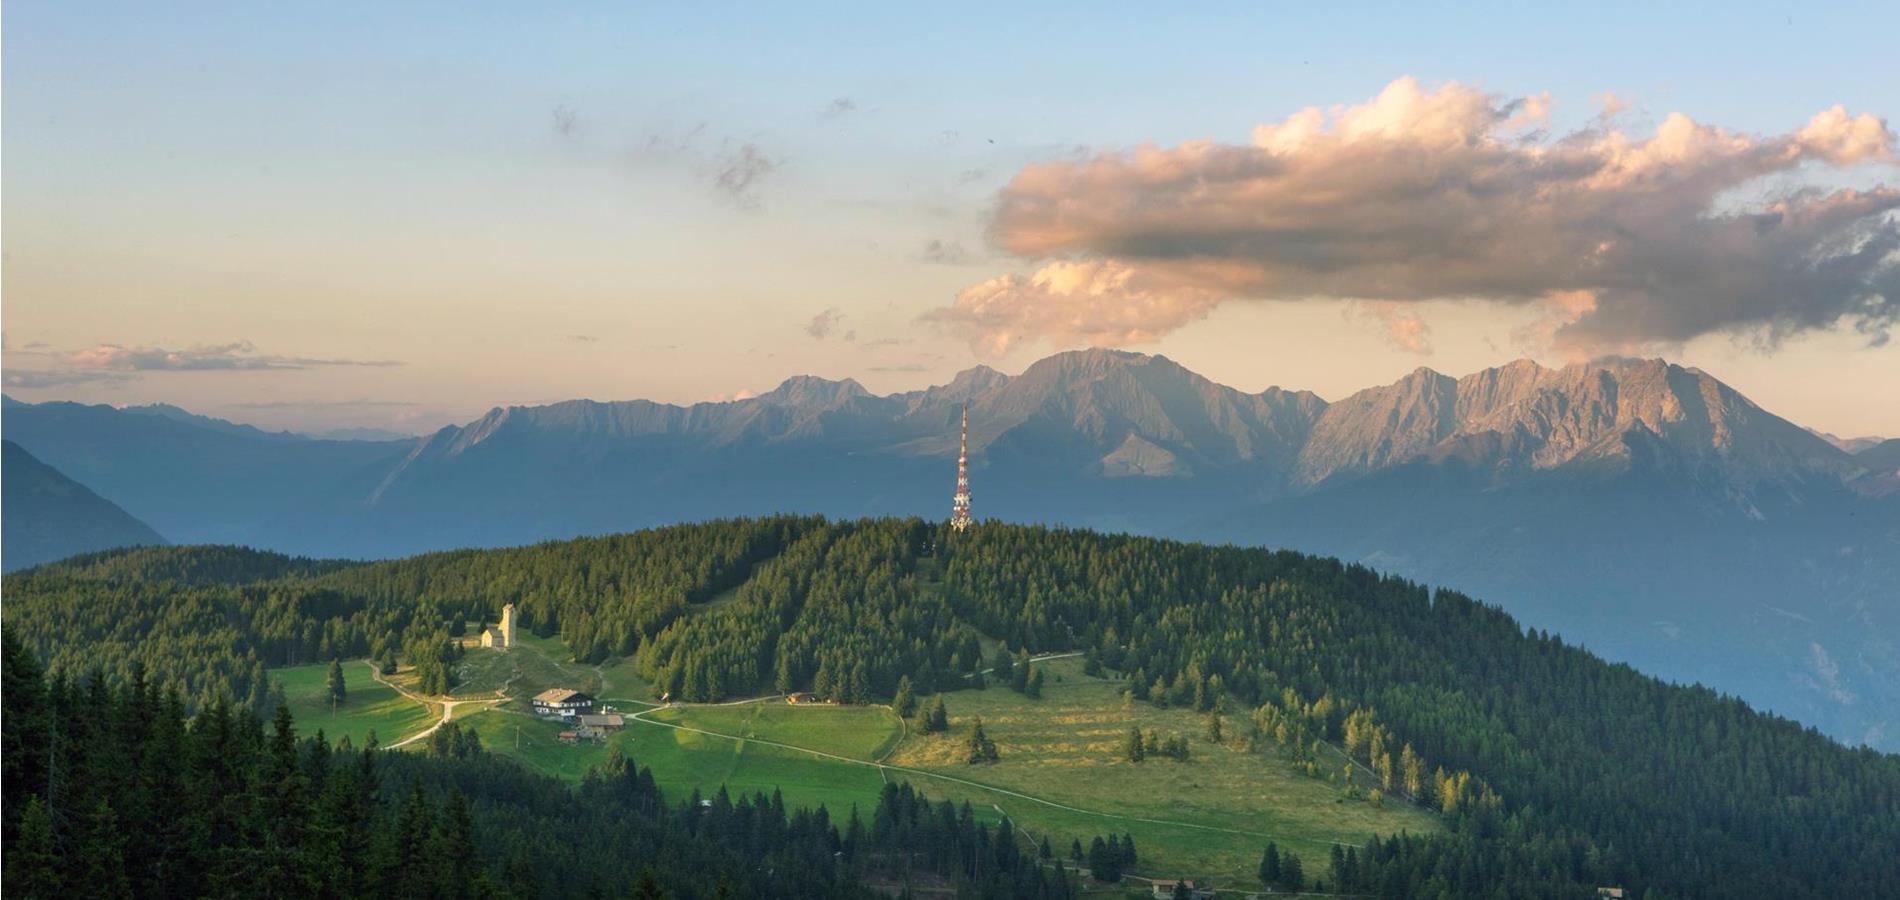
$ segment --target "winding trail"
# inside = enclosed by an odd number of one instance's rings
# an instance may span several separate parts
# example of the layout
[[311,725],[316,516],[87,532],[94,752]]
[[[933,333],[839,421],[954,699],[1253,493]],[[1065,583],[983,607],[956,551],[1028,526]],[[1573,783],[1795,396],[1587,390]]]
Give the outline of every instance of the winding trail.
[[[428,728],[383,747],[388,750],[394,750],[427,738],[453,719],[455,708],[462,705],[495,705],[505,701],[505,697],[474,699],[461,699],[431,698],[413,692],[385,678],[373,661],[365,661],[374,680],[396,691],[404,697],[427,707],[441,706],[442,716]],[[505,694],[506,681],[503,690],[497,692]]]

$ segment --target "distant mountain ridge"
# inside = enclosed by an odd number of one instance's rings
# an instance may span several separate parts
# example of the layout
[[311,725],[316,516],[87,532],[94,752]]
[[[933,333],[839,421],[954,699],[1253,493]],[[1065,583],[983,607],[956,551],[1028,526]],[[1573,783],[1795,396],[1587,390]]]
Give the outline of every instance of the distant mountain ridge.
[[1270,491],[1298,491],[1424,459],[1456,457],[1497,470],[1498,477],[1544,469],[1635,465],[1633,444],[1654,442],[1684,466],[1738,486],[1816,477],[1850,483],[1874,470],[1855,456],[1763,409],[1707,374],[1656,360],[1612,359],[1551,369],[1525,359],[1456,379],[1422,368],[1394,384],[1364,390],[1331,404],[1306,391],[1270,389],[1251,395],[1212,382],[1165,358],[1105,349],[1052,355],[1014,378],[982,366],[963,372],[947,385],[885,396],[873,396],[856,383],[799,375],[770,392],[744,400],[677,406],[644,401],[570,401],[546,406],[497,408],[469,425],[447,427],[424,439],[401,470],[425,460],[470,454],[487,442],[530,433],[567,436],[596,451],[612,442],[688,436],[714,448],[757,442],[833,441],[867,451],[903,455],[946,455],[954,449],[953,419],[966,402],[971,412],[973,453],[1011,446],[1027,432],[1060,429],[1074,445],[1076,474],[1112,477],[1186,477],[1237,469],[1267,476]]
[[1707,373],[1657,360],[1608,359],[1551,369],[1525,359],[1456,378],[1425,369],[1329,403],[1311,392],[1271,388],[1250,394],[1209,380],[1162,356],[1091,349],[1053,355],[1012,376],[980,365],[926,389],[876,396],[854,381],[798,376],[755,398],[681,406],[638,400],[499,407],[468,423],[405,442],[321,441],[204,427],[185,419],[66,404],[7,404],[7,434],[179,540],[234,542],[318,557],[385,557],[464,546],[501,546],[729,516],[805,511],[841,517],[948,514],[959,416],[968,405],[977,516],[1216,541],[1263,543],[1331,555],[1467,590],[1544,627],[1667,677],[1706,681],[1854,740],[1900,748],[1900,469],[1879,446],[1854,454],[1766,410]]

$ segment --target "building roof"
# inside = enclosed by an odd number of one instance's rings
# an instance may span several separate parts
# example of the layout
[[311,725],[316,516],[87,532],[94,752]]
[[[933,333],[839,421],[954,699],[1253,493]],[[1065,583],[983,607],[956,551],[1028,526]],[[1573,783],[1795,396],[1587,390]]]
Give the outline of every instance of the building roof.
[[591,727],[611,727],[615,728],[624,727],[624,717],[619,714],[587,714],[579,717],[581,725]]
[[559,704],[578,699],[583,700],[591,699],[584,694],[575,690],[560,688],[551,688],[538,694],[533,698],[535,702],[549,704]]

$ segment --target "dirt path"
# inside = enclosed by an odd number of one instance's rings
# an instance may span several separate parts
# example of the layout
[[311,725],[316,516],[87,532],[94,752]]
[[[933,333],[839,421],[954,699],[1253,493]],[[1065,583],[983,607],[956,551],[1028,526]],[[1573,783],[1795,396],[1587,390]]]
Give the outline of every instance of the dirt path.
[[427,707],[441,706],[442,716],[428,728],[383,747],[388,750],[394,750],[428,737],[452,720],[455,708],[464,705],[493,705],[503,703],[506,697],[481,699],[461,699],[431,698],[413,692],[385,678],[373,661],[364,661],[370,670],[374,680],[396,691],[404,697]]

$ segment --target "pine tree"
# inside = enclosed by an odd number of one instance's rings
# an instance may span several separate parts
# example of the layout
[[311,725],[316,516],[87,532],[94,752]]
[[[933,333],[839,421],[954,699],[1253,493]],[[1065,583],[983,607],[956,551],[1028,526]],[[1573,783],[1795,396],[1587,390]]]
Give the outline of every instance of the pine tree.
[[1041,668],[1034,668],[1026,681],[1023,693],[1028,699],[1040,699],[1043,693],[1044,683],[1044,674]]
[[1128,733],[1124,741],[1123,750],[1124,759],[1132,763],[1141,763],[1145,757],[1143,737],[1139,726],[1131,725]]
[[986,735],[981,718],[977,717],[974,721],[972,731],[968,741],[968,749],[965,760],[971,764],[998,762],[999,754],[997,747]]
[[1087,857],[1087,863],[1092,877],[1100,881],[1109,881],[1108,872],[1112,866],[1107,849],[1106,842],[1098,835],[1092,840]]
[[457,884],[480,870],[481,862],[474,840],[472,818],[465,796],[458,790],[453,790],[449,794],[430,840],[429,855],[440,874],[436,877],[438,884],[444,886]]
[[330,661],[327,677],[327,689],[329,697],[335,707],[341,707],[346,700],[347,691],[344,672],[339,660],[334,658]]
[[1264,851],[1258,870],[1258,876],[1263,885],[1270,887],[1279,882],[1281,877],[1281,859],[1276,843],[1270,841]]
[[924,717],[923,730],[927,733],[939,733],[949,730],[949,720],[946,706],[940,694]]
[[1302,864],[1300,858],[1296,855],[1289,853],[1283,858],[1281,866],[1282,876],[1281,880],[1288,889],[1296,892],[1302,890],[1305,884]]
[[900,718],[909,718],[915,713],[917,706],[917,700],[913,691],[910,677],[907,675],[900,677],[892,705],[893,710]]
[[1219,744],[1223,742],[1223,726],[1222,717],[1219,712],[1214,712],[1208,717],[1207,738],[1209,742]]
[[637,877],[631,893],[632,900],[669,900],[672,894],[661,886],[651,866],[642,868]]
[[67,896],[62,881],[61,867],[54,840],[53,824],[38,796],[32,795],[21,813],[13,848],[4,854],[4,883],[8,893],[22,897],[54,897]]

